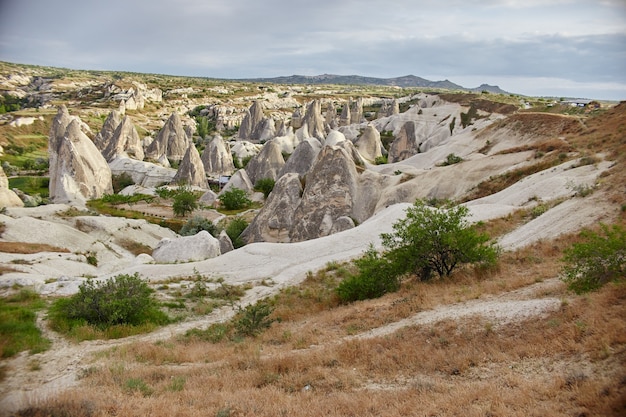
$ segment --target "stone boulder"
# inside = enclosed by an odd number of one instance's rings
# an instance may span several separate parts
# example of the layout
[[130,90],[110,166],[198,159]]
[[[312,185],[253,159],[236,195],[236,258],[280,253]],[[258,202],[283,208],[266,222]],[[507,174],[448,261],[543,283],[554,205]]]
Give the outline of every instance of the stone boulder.
[[199,202],[200,203],[207,206],[213,206],[213,205],[218,199],[218,195],[213,191],[209,189],[200,197]]
[[24,206],[22,199],[13,191],[9,189],[9,182],[7,177],[4,171],[0,165],[0,207],[20,207]]
[[342,216],[338,218],[337,219],[333,224],[329,234],[333,234],[337,233],[354,228],[355,224],[353,219],[347,216]]
[[161,240],[153,251],[152,256],[157,263],[167,263],[186,262],[201,261],[207,259],[216,257],[220,255],[220,244],[219,240],[213,237],[209,232],[203,230],[193,236],[189,236],[172,239],[166,238]]
[[174,111],[168,119],[160,131],[155,139],[146,150],[145,157],[157,162],[164,157],[174,161],[181,161],[192,142],[185,131],[182,121],[178,113]]
[[407,121],[402,127],[399,133],[390,146],[389,153],[389,162],[392,163],[401,161],[419,153],[419,144],[416,137],[416,123],[413,121]]
[[49,137],[50,178],[49,187],[50,200],[55,203],[75,203],[83,204],[86,200],[98,198],[113,192],[111,171],[106,161],[89,137],[82,132],[80,122],[70,117],[66,107],[61,107],[53,121]]
[[253,192],[254,187],[245,169],[241,169],[236,171],[234,175],[230,178],[228,182],[220,192],[218,196],[225,192],[234,188],[242,189],[243,190],[250,194]]
[[360,137],[355,141],[355,146],[363,158],[369,161],[375,161],[375,159],[383,155],[383,148],[379,132],[374,126],[368,125],[365,129]]
[[121,113],[117,110],[112,110],[109,114],[105,120],[102,128],[98,134],[94,138],[94,143],[98,149],[102,151],[106,148],[114,134],[117,128],[121,122]]
[[180,164],[173,181],[175,183],[187,185],[194,187],[199,187],[203,189],[208,189],[208,183],[203,163],[199,153],[195,146],[191,143],[183,159]]
[[328,134],[325,140],[324,144],[330,146],[335,146],[341,142],[347,141],[346,140],[346,138],[344,134],[336,130],[331,130]]
[[290,240],[294,242],[307,240],[329,235],[336,220],[343,216],[352,217],[354,202],[358,188],[358,175],[351,157],[343,148],[326,146],[321,150],[316,163],[306,177],[306,185],[304,189],[301,202],[294,213],[293,222],[294,226],[290,233]]
[[142,141],[134,125],[129,117],[125,116],[110,138],[106,147],[102,152],[105,159],[110,162],[118,157],[128,157],[139,160],[144,160],[144,153],[142,145]]
[[236,141],[231,143],[231,150],[233,158],[237,158],[240,163],[244,159],[248,157],[253,157],[259,153],[263,146],[264,145],[254,144],[248,141]]
[[176,174],[176,170],[159,165],[144,161],[137,160],[126,157],[119,157],[109,163],[110,170],[113,175],[119,175],[123,173],[129,174],[135,184],[148,188],[155,187],[171,183]]
[[210,175],[229,175],[233,173],[235,169],[232,155],[229,146],[220,135],[216,135],[208,144],[205,148],[201,156],[201,159],[206,173]]
[[280,144],[273,140],[266,142],[260,153],[252,158],[247,165],[245,169],[253,185],[259,180],[265,178],[277,179],[278,175],[285,163],[281,150]]
[[233,250],[234,250],[234,246],[232,242],[232,241],[228,235],[225,230],[222,230],[217,238],[220,244],[220,254],[224,254]]
[[248,243],[265,241],[270,242],[290,242],[289,234],[293,226],[293,216],[297,207],[301,203],[302,185],[299,175],[296,173],[287,173],[278,180],[263,207],[243,233],[242,238]]
[[304,177],[309,171],[315,162],[322,146],[318,140],[314,138],[309,138],[309,139],[302,141],[295,149],[281,170],[278,175],[279,178],[288,173],[297,173],[300,177]]

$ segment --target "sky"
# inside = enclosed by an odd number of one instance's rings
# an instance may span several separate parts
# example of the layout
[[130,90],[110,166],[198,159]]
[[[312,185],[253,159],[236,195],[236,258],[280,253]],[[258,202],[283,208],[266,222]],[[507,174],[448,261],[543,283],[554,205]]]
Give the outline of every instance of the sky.
[[435,81],[447,79],[465,87],[476,87],[484,83],[496,85],[507,91],[524,95],[626,100],[626,0],[251,0],[106,0],[0,0],[0,61],[78,69],[123,71],[231,79],[301,75],[337,74],[389,78],[411,74]]

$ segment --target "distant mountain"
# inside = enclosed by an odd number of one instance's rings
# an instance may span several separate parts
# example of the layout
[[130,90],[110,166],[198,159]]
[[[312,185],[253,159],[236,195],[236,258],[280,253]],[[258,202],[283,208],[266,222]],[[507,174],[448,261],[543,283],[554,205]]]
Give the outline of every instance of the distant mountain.
[[409,75],[392,78],[383,78],[367,77],[356,75],[345,75],[323,74],[314,76],[296,75],[265,78],[244,79],[240,81],[255,82],[260,82],[278,84],[323,84],[346,85],[370,85],[431,88],[441,89],[458,90],[477,92],[487,91],[491,93],[509,94],[497,86],[492,86],[487,84],[483,84],[476,88],[467,88],[447,80],[441,81],[432,81],[413,75]]

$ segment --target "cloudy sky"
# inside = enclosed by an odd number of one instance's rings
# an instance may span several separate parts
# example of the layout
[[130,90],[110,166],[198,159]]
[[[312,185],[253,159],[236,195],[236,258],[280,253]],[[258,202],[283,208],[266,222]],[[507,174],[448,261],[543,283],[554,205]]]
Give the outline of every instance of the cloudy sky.
[[106,0],[0,0],[0,61],[83,69],[113,70],[224,78],[272,77],[285,75],[352,74],[386,78],[412,74],[432,80],[447,79],[467,87],[475,87],[483,83],[496,84],[507,91],[529,95],[560,96],[626,100],[626,0],[252,0]]

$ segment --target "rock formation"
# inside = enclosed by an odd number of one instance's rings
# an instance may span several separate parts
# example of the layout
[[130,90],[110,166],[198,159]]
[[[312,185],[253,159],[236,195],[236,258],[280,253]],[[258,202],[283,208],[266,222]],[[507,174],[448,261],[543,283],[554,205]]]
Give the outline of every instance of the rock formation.
[[195,146],[192,143],[189,147],[174,177],[173,182],[182,185],[196,186],[205,189],[209,188],[205,171],[204,166],[199,153]]
[[387,117],[399,114],[399,104],[397,100],[398,99],[394,99],[390,101],[388,100],[384,100],[380,109],[377,114],[377,118]]
[[51,201],[57,203],[67,203],[76,202],[81,204],[90,199],[100,198],[105,194],[113,192],[112,185],[111,171],[102,155],[91,140],[81,131],[80,122],[70,117],[66,108],[62,105],[53,121],[49,137],[50,176],[49,191]]
[[220,246],[220,254],[224,254],[233,250],[234,250],[234,246],[232,242],[232,241],[228,235],[225,230],[222,230],[217,238],[219,242]]
[[340,143],[346,141],[346,138],[344,134],[336,130],[331,130],[328,134],[325,140],[324,144],[330,146],[334,146]]
[[263,146],[258,144],[254,144],[248,141],[237,141],[235,142],[231,142],[231,150],[233,158],[237,158],[240,163],[247,157],[253,157],[259,153]]
[[191,144],[191,141],[188,137],[185,131],[180,117],[177,112],[173,112],[159,132],[155,139],[146,150],[145,157],[157,162],[164,157],[174,161],[180,161],[184,156],[188,148]]
[[321,113],[321,102],[318,100],[313,100],[308,106],[304,117],[302,123],[302,127],[299,129],[304,129],[305,127],[309,137],[314,137],[324,142],[325,136],[324,120]]
[[364,98],[360,97],[355,101],[357,102],[353,102],[351,107],[350,112],[351,123],[361,123],[365,120],[363,116],[363,99]]
[[143,187],[157,187],[164,184],[169,184],[173,179],[176,173],[176,170],[158,165],[149,162],[136,160],[126,157],[118,157],[109,163],[112,175],[118,175],[125,173],[130,175],[134,183]]
[[302,110],[299,106],[298,108],[296,108],[292,114],[291,121],[291,127],[295,130],[296,130],[302,127],[302,123],[303,119]]
[[290,241],[301,241],[328,235],[331,231],[335,222],[341,217],[346,216],[351,217],[357,188],[357,181],[358,175],[352,159],[343,148],[326,146],[321,151],[316,163],[307,175],[306,182],[301,202],[294,213],[293,221],[294,225],[290,233]]
[[245,169],[253,185],[259,180],[265,178],[270,178],[276,180],[280,171],[285,164],[280,145],[275,140],[271,140],[266,142],[260,153],[251,159]]
[[419,153],[419,143],[417,143],[416,132],[416,125],[414,121],[407,121],[402,127],[399,133],[391,145],[388,158],[390,163],[401,161]]
[[246,111],[243,119],[237,134],[237,137],[241,140],[257,140],[258,138],[254,137],[256,133],[258,127],[264,117],[262,106],[259,101],[255,101],[250,108]]
[[333,101],[329,101],[327,105],[327,107],[325,115],[325,120],[326,126],[328,130],[333,130],[338,128],[339,127],[339,123],[337,119],[337,112],[335,108]]
[[121,113],[116,110],[112,110],[109,114],[105,120],[103,126],[101,130],[94,138],[94,143],[99,150],[102,151],[106,148],[114,134],[117,128],[121,122]]
[[206,146],[201,156],[205,171],[209,175],[230,175],[235,169],[231,152],[229,146],[220,135],[216,135]]
[[279,178],[288,173],[296,173],[303,178],[313,165],[314,164],[321,149],[321,144],[316,138],[310,138],[301,142],[295,149],[279,173]]
[[240,169],[232,176],[228,182],[220,192],[218,196],[225,192],[234,188],[242,189],[243,190],[250,194],[253,192],[253,184],[250,179],[248,175],[244,169]]
[[342,112],[340,116],[339,122],[339,126],[347,126],[351,124],[350,104],[350,100],[343,105]]
[[0,208],[11,207],[22,207],[24,204],[18,195],[13,191],[9,189],[9,182],[7,177],[4,171],[0,165]]
[[220,242],[208,232],[205,229],[193,236],[189,236],[172,239],[166,238],[162,239],[154,250],[152,256],[156,262],[161,263],[188,262],[199,261],[220,256]]
[[125,116],[110,138],[106,147],[102,152],[105,159],[109,162],[118,157],[127,157],[139,160],[144,160],[144,153],[141,140],[134,125],[128,116]]
[[383,149],[380,134],[377,129],[370,125],[368,125],[365,129],[360,137],[355,141],[355,146],[363,158],[372,162],[377,158],[383,155],[382,151]]

